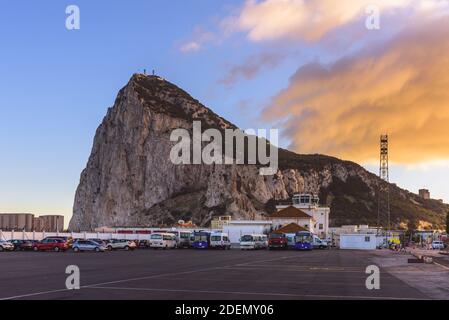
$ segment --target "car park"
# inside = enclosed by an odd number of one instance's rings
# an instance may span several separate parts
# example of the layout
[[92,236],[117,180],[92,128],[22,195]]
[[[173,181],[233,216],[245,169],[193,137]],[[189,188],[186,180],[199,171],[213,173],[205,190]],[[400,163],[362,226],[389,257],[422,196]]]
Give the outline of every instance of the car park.
[[249,235],[243,235],[240,239],[240,246],[241,250],[251,250],[266,249],[268,245],[267,242],[267,236],[265,235],[256,234],[253,234]]
[[69,243],[63,239],[59,238],[46,238],[41,241],[39,241],[33,244],[33,250],[37,252],[38,251],[53,251],[57,252],[64,251],[68,250],[70,247]]
[[108,250],[112,251],[113,250],[121,250],[119,249],[125,250],[127,251],[136,249],[137,246],[136,245],[134,241],[119,239],[113,239],[109,241],[107,245]]
[[11,242],[3,240],[0,240],[0,252],[7,251],[14,251],[14,246]]
[[215,232],[210,235],[210,244],[211,248],[217,248],[226,250],[227,249],[229,250],[231,247],[231,242],[230,242],[228,234],[219,232]]
[[280,233],[276,233],[274,232],[269,235],[268,243],[268,247],[270,250],[275,249],[287,249],[288,247],[288,240],[285,234]]
[[150,235],[150,247],[154,249],[160,248],[165,249],[172,249],[176,248],[177,243],[175,234],[169,233],[155,233]]
[[92,240],[75,240],[72,245],[72,250],[75,252],[88,251],[103,252],[107,250],[107,247],[102,244],[99,243]]

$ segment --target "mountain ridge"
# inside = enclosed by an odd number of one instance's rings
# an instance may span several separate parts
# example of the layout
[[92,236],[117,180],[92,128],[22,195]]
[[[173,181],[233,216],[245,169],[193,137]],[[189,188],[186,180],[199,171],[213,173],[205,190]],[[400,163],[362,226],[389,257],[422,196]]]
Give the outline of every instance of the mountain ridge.
[[[126,86],[119,91],[113,107],[109,109],[95,135],[92,151],[87,164],[81,175],[74,202],[74,212],[70,225],[71,230],[88,229],[104,226],[142,226],[155,225],[168,226],[181,219],[192,220],[199,225],[206,226],[215,215],[231,214],[236,218],[262,218],[273,211],[275,201],[287,199],[296,192],[310,192],[319,194],[322,203],[331,207],[330,221],[332,225],[349,224],[374,224],[377,220],[377,186],[385,182],[356,163],[324,155],[300,155],[285,149],[279,149],[279,170],[275,175],[266,177],[258,176],[257,165],[174,165],[169,162],[170,149],[175,144],[169,140],[171,130],[182,128],[191,130],[193,120],[202,121],[202,128],[237,129],[236,125],[221,117],[180,88],[160,77],[134,74]],[[392,196],[392,222],[395,227],[417,227],[425,225],[437,228],[443,228],[445,214],[449,207],[434,200],[425,200],[394,185],[390,185]]]

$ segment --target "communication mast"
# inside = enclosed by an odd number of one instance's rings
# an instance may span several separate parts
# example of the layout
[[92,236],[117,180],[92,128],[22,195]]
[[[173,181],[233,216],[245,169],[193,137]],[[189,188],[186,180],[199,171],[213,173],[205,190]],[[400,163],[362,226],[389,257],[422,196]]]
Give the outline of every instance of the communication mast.
[[379,181],[378,194],[378,234],[381,223],[381,219],[387,219],[387,225],[386,236],[387,238],[390,231],[390,204],[389,163],[389,142],[388,135],[381,135],[380,140],[380,163],[379,176],[382,181]]

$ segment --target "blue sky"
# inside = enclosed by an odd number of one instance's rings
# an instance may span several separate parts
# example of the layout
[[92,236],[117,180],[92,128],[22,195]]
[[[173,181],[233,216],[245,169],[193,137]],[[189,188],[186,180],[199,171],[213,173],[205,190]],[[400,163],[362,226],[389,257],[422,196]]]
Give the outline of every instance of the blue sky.
[[[350,46],[334,46],[332,50],[323,43],[252,41],[246,30],[235,31],[229,36],[220,28],[220,21],[242,11],[243,1],[208,1],[204,0],[148,1],[144,0],[118,1],[8,1],[2,0],[0,15],[0,92],[0,212],[31,212],[37,214],[64,214],[69,219],[80,174],[87,161],[95,132],[107,110],[113,103],[118,90],[125,85],[132,73],[155,69],[157,73],[186,90],[216,112],[242,128],[267,127],[271,121],[261,121],[262,110],[269,106],[273,98],[290,85],[292,76],[299,67],[313,61],[328,63],[351,52],[351,47],[358,48],[363,41],[355,42]],[[398,164],[392,172],[392,180],[412,191],[424,186],[430,188],[435,197],[449,201],[449,195],[443,177],[448,177],[448,165],[442,165],[419,168]],[[220,83],[231,69],[264,55],[278,56],[273,64],[261,65],[255,76],[241,77],[231,86]],[[65,8],[72,3],[78,5],[81,11],[81,30],[70,31],[65,28]],[[200,43],[201,47],[193,52],[182,52],[182,46],[210,29],[212,36]],[[285,135],[280,144],[286,147],[295,137]],[[373,154],[377,154],[377,145],[372,145]],[[367,166],[371,170],[377,172],[376,166]],[[275,119],[272,123],[279,123],[283,119]]]

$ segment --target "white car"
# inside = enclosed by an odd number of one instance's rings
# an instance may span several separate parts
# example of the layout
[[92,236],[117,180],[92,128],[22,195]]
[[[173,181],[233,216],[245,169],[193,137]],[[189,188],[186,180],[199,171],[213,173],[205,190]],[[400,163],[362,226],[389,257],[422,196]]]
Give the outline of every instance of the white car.
[[210,237],[210,244],[211,248],[218,248],[226,250],[227,249],[229,250],[231,247],[231,242],[230,242],[228,234],[224,233],[217,232],[213,233],[212,233]]
[[113,239],[108,242],[107,247],[109,251],[115,250],[122,249],[127,251],[136,249],[136,245],[134,241],[125,240]]
[[267,236],[266,235],[258,234],[253,234],[251,235],[243,235],[240,239],[240,246],[241,250],[249,250],[266,249],[268,246]]
[[444,249],[444,243],[441,241],[433,241],[432,246],[433,249]]
[[5,251],[14,251],[14,246],[11,242],[2,240],[0,240],[0,252]]
[[177,239],[175,235],[170,233],[154,233],[156,234],[151,234],[149,243],[151,248],[158,249],[156,248],[168,249],[172,249],[176,248],[177,244]]

